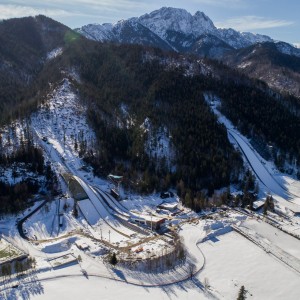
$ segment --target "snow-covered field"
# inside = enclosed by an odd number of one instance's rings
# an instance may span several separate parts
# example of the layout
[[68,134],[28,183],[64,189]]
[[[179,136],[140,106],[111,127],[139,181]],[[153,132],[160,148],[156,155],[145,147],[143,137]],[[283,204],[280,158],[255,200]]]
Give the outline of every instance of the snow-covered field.
[[94,277],[90,276],[88,279],[82,275],[78,275],[78,276],[45,280],[40,282],[40,284],[31,284],[31,292],[28,292],[28,286],[23,286],[19,289],[13,292],[11,299],[31,299],[38,300],[67,299],[83,299],[96,300],[100,299],[113,300],[119,299],[121,297],[124,299],[139,299],[150,300],[157,299],[164,300],[175,299],[179,300],[198,299],[212,299],[203,291],[203,287],[196,284],[190,281],[182,284],[174,285],[163,287],[141,287],[99,277]]
[[236,299],[240,288],[243,284],[247,291],[247,299],[289,299],[294,300],[299,299],[300,292],[299,288],[300,278],[299,274],[282,263],[237,233],[232,232],[201,244],[200,247],[206,259],[206,264],[204,269],[200,276],[200,280],[207,278],[212,288],[218,292],[218,299]]
[[252,231],[252,233],[259,233],[259,235],[263,237],[265,242],[270,245],[274,245],[282,249],[300,260],[300,251],[299,244],[300,244],[299,240],[289,235],[266,223],[262,221],[259,221],[255,219],[248,219],[242,223],[241,227],[244,227]]

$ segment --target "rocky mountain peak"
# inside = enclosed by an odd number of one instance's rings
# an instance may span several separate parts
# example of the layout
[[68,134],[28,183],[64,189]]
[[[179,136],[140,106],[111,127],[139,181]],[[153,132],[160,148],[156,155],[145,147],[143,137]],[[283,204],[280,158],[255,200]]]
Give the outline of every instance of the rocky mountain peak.
[[160,9],[152,12],[152,13],[141,16],[138,20],[139,22],[162,38],[166,37],[168,31],[173,31],[184,34],[188,35],[192,34],[197,37],[203,34],[208,33],[214,32],[216,29],[212,21],[202,12],[197,12],[194,16],[185,10],[176,8],[164,7]]

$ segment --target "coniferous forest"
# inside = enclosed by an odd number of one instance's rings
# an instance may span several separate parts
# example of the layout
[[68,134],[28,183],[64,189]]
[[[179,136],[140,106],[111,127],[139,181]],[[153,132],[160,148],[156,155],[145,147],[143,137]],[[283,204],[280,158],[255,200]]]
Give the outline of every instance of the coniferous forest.
[[[10,43],[10,59],[24,71],[22,78],[10,75],[10,86],[16,86],[12,94],[5,88],[7,81],[0,84],[1,108],[1,122],[7,122],[16,117],[24,117],[37,108],[39,103],[47,101],[47,92],[72,71],[78,73],[79,81],[71,78],[74,88],[78,91],[81,100],[86,106],[88,119],[97,136],[95,149],[87,149],[84,144],[80,145],[80,156],[93,166],[95,175],[106,176],[111,172],[125,176],[125,186],[146,193],[156,190],[165,190],[171,186],[176,187],[181,197],[189,199],[204,189],[211,194],[213,190],[241,180],[243,169],[242,159],[238,151],[229,143],[225,127],[219,123],[203,95],[208,92],[221,99],[221,110],[244,135],[258,139],[264,143],[274,145],[273,159],[277,162],[287,159],[300,161],[300,140],[299,101],[295,98],[274,93],[263,82],[249,78],[219,62],[206,59],[200,60],[210,71],[202,72],[198,63],[199,57],[163,52],[162,50],[132,45],[121,45],[94,42],[69,32],[67,28],[55,23],[57,34],[52,32],[51,45],[37,34],[34,41],[25,35],[21,43],[32,48],[19,47],[15,38],[11,39],[9,34],[5,37]],[[145,149],[148,133],[142,128],[147,118],[155,131],[162,127],[167,129],[175,150],[175,158],[171,165],[164,159],[153,159]],[[63,48],[63,53],[49,62],[45,58],[47,47],[53,48],[55,43]],[[14,58],[12,54],[27,50],[35,54],[24,66]],[[30,69],[30,61],[40,55],[44,58],[43,62]],[[50,28],[53,21],[40,17],[39,23],[47,23]],[[38,48],[35,43],[45,43],[45,49]],[[189,66],[193,66],[193,72],[189,72]],[[32,30],[38,31],[37,23]],[[28,24],[33,20],[24,18]],[[6,54],[0,48],[2,57]]]

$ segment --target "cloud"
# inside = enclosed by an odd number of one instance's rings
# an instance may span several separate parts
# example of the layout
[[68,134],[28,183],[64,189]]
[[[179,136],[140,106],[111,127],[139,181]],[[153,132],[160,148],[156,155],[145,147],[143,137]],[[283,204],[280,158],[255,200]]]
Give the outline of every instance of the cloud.
[[244,2],[241,0],[193,0],[194,3],[203,4],[207,4],[217,6],[222,6],[232,4],[241,4]]
[[235,9],[247,8],[249,5],[249,1],[248,3],[244,0],[190,0],[193,4],[197,6],[199,5],[210,6],[214,8],[214,9],[218,8]]
[[108,0],[53,0],[50,2],[45,2],[38,0],[18,0],[2,1],[1,0],[0,9],[0,19],[5,19],[18,17],[31,16],[42,14],[57,19],[67,17],[74,17],[98,18],[102,20],[116,21],[123,18],[131,17],[140,10],[153,9],[153,4],[143,0],[142,1],[134,0],[120,0],[116,1]]
[[36,8],[28,6],[14,5],[6,5],[0,4],[0,19],[16,18],[20,17],[29,16],[33,16],[41,14],[49,16],[68,16],[75,15],[63,9],[40,8]]
[[295,23],[287,20],[269,19],[263,17],[253,16],[241,16],[243,17],[233,18],[229,19],[223,22],[216,22],[216,26],[220,28],[233,28],[240,31],[254,30],[263,29],[273,28],[293,25]]
[[37,9],[44,9],[49,8],[54,9],[63,8],[63,10],[71,11],[76,10],[77,12],[86,11],[90,11],[91,13],[95,13],[104,10],[125,10],[145,8],[145,7],[149,6],[149,2],[145,0],[140,1],[138,0],[115,0],[117,1],[108,0],[54,0],[47,2],[42,1],[38,0],[10,0],[8,4],[7,1],[0,2],[7,4],[4,6],[9,6],[9,4],[13,4],[17,6],[22,6],[29,7]]

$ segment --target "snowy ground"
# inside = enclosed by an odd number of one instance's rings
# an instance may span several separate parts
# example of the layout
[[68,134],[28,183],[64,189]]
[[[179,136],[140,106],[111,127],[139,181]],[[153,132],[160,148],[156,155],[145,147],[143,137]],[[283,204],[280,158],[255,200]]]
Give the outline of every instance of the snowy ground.
[[290,254],[294,256],[300,260],[300,247],[299,249],[300,242],[299,240],[289,235],[266,223],[262,221],[259,221],[255,219],[248,219],[242,223],[241,227],[244,227],[250,230],[254,233],[256,232],[263,236],[265,242],[270,245],[274,245],[284,250]]
[[57,87],[49,97],[49,101],[41,106],[37,113],[34,114],[31,121],[31,125],[40,139],[46,138],[44,146],[48,148],[49,153],[56,151],[63,160],[68,162],[72,162],[73,167],[77,169],[81,167],[82,165],[78,152],[86,144],[86,148],[92,148],[95,140],[95,135],[89,126],[88,126],[85,114],[85,108],[80,103],[77,95],[68,79],[64,79],[62,83]]
[[34,283],[30,283],[24,286],[21,286],[16,290],[6,292],[11,295],[10,299],[34,299],[38,300],[57,299],[81,299],[98,300],[100,296],[101,299],[112,300],[119,299],[120,295],[125,299],[143,299],[147,300],[158,299],[164,300],[175,299],[181,300],[196,299],[212,299],[203,291],[203,287],[196,284],[190,281],[182,284],[168,286],[166,287],[141,287],[99,277],[89,277],[87,278],[82,275],[78,275],[73,277],[59,278],[55,278]]
[[[62,198],[56,198],[55,200],[46,204],[42,209],[32,216],[24,223],[23,228],[28,232],[27,236],[32,239],[43,240],[53,238],[67,234],[67,233],[80,227],[80,223],[73,217],[72,212],[73,207],[74,203],[73,199]],[[58,226],[61,221],[62,226]]]
[[294,300],[299,299],[300,295],[299,287],[300,279],[299,274],[282,263],[237,233],[232,232],[208,241],[200,245],[200,247],[206,259],[206,264],[204,269],[200,275],[200,280],[207,278],[212,289],[217,291],[217,297],[220,299],[236,299],[240,288],[243,284],[247,291],[247,299],[289,299]]
[[[253,234],[259,232],[260,237],[266,242],[277,247],[283,247],[292,255],[299,258],[300,254],[297,240],[263,222],[229,210],[225,215],[214,214],[212,219],[194,221],[181,226],[180,233],[188,250],[188,261],[194,264],[196,271],[201,270],[195,278],[178,284],[156,287],[148,287],[149,284],[160,285],[164,283],[175,281],[188,275],[188,270],[183,267],[169,272],[154,274],[132,271],[120,267],[112,268],[103,263],[102,256],[106,251],[100,243],[95,243],[84,237],[76,236],[34,247],[23,240],[18,243],[22,245],[26,244],[29,252],[37,258],[38,266],[41,270],[36,277],[32,276],[19,282],[19,289],[7,289],[2,285],[2,296],[6,295],[7,299],[21,299],[26,295],[26,299],[54,299],[65,295],[69,299],[98,299],[100,294],[105,299],[115,299],[124,294],[127,299],[135,299],[141,297],[148,299],[155,297],[159,299],[236,299],[241,285],[244,285],[247,291],[247,299],[299,299],[300,293],[298,286],[300,282],[300,274],[292,269],[275,257],[241,235],[231,230],[229,225],[234,225],[240,228],[248,228]],[[53,270],[46,259],[64,255],[72,252],[76,258],[79,254],[82,258],[82,263]],[[90,249],[84,252],[78,249],[74,244],[74,240],[80,240],[89,245]],[[87,275],[83,274],[81,270],[85,270]],[[29,283],[31,277],[35,279]]]

